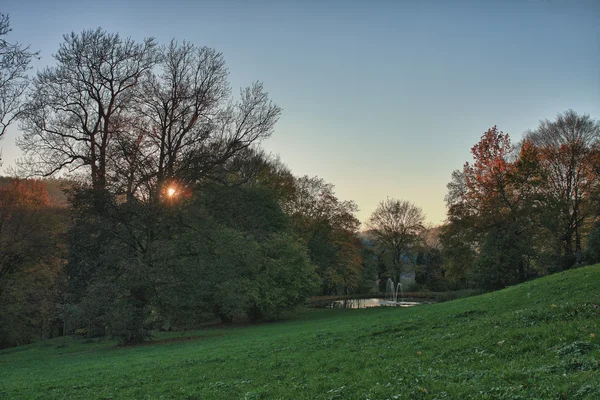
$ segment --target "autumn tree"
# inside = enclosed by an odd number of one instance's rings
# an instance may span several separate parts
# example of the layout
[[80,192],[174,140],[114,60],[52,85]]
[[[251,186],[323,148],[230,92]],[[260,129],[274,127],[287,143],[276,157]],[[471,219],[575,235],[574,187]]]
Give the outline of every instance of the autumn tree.
[[[495,126],[483,134],[480,141],[471,149],[473,156],[473,163],[466,162],[462,171],[455,171],[448,186],[449,192],[446,198],[448,206],[448,225],[443,229],[442,237],[449,275],[469,273],[473,271],[480,285],[500,287],[508,282],[521,281],[527,278],[530,258],[534,255],[534,246],[533,239],[536,234],[537,218],[539,207],[539,188],[543,179],[539,168],[537,149],[526,139],[517,150],[512,144],[509,135],[499,131]],[[465,270],[470,264],[473,270]]]
[[381,251],[390,255],[392,271],[394,277],[399,279],[404,271],[406,263],[412,261],[415,244],[419,241],[421,232],[425,229],[424,224],[425,217],[420,207],[419,207],[407,201],[389,198],[384,201],[381,201],[376,209],[371,215],[367,223],[370,232],[373,236]]
[[10,17],[6,14],[0,12],[0,139],[4,136],[9,125],[19,116],[22,111],[22,98],[27,87],[28,83],[27,71],[29,70],[32,58],[36,57],[38,53],[30,51],[29,47],[17,42],[11,43],[3,38],[11,31],[10,24]]
[[588,115],[580,115],[571,109],[558,115],[555,121],[543,120],[535,130],[527,132],[527,140],[536,148],[546,178],[543,186],[544,198],[544,205],[548,212],[545,222],[548,227],[556,233],[556,238],[561,243],[560,268],[569,268],[576,260],[581,258],[586,223],[593,214],[591,195],[598,182],[597,165],[600,137],[600,122],[594,120]]
[[513,200],[507,186],[510,173],[510,155],[513,149],[508,135],[500,131],[495,126],[483,135],[480,141],[471,150],[474,161],[471,165],[468,161],[463,168],[466,187],[466,191],[463,195],[463,199],[468,201],[474,213],[480,215],[500,207],[512,208]]

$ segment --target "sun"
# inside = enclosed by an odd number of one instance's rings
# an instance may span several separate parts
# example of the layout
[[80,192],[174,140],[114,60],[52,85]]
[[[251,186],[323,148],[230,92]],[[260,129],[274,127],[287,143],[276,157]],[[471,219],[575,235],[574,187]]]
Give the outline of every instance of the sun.
[[168,197],[173,197],[176,193],[176,189],[172,187],[170,187],[169,189],[168,187],[167,193]]

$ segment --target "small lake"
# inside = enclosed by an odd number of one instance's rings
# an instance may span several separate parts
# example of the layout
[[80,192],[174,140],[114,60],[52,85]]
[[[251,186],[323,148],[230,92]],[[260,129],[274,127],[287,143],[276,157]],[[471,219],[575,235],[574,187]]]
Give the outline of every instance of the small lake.
[[395,302],[388,300],[380,298],[366,298],[364,299],[353,299],[337,300],[326,302],[319,304],[319,307],[330,308],[343,308],[356,309],[365,308],[386,306],[397,307],[410,307],[422,304],[418,302],[404,301]]

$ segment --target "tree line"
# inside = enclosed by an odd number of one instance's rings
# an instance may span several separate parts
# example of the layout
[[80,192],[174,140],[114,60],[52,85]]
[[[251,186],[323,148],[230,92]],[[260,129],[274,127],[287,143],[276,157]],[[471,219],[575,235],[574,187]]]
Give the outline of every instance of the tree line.
[[[58,207],[49,200],[46,182],[27,179],[7,179],[0,188],[2,257],[0,261],[0,345],[7,346],[45,337],[76,332],[89,337],[110,336],[128,344],[145,340],[156,327],[186,329],[214,317],[226,322],[240,315],[253,320],[278,318],[302,304],[309,295],[321,293],[350,293],[364,285],[360,240],[356,236],[360,223],[353,215],[357,205],[337,199],[333,186],[316,177],[294,177],[283,163],[261,150],[260,143],[271,135],[281,112],[258,81],[233,96],[222,54],[213,49],[175,40],[161,46],[152,37],[139,42],[99,29],[65,35],[55,57],[55,64],[38,71],[31,80],[26,79],[27,64],[7,80],[27,90],[2,92],[3,100],[13,93],[14,107],[4,122],[18,121],[22,135],[17,141],[25,156],[17,163],[23,175],[45,177],[64,174],[68,207]],[[30,51],[26,47],[14,45],[6,51]]]
[[600,123],[589,116],[570,110],[558,115],[554,121],[545,120],[535,129],[527,132],[519,143],[513,144],[509,136],[494,126],[486,132],[472,149],[473,161],[467,162],[461,170],[454,171],[446,200],[448,208],[448,222],[442,229],[441,239],[444,255],[444,273],[453,280],[462,284],[493,289],[520,282],[538,276],[600,261],[598,250],[599,221]]
[[[494,289],[588,262],[600,261],[598,122],[569,110],[552,121],[544,121],[516,144],[495,127],[487,131],[472,149],[473,161],[453,173],[447,194],[448,219],[441,227],[427,227],[421,207],[392,197],[380,202],[361,232],[356,203],[337,199],[333,185],[318,177],[295,177],[282,161],[264,152],[260,144],[273,133],[281,111],[258,81],[233,95],[223,55],[213,49],[175,40],[163,45],[150,38],[139,42],[99,29],[65,35],[52,64],[27,79],[30,60],[37,55],[27,47],[0,39],[1,136],[9,124],[17,121],[23,133],[17,142],[25,154],[18,164],[22,175],[44,177],[60,175],[66,198],[58,201],[57,181],[0,178],[0,348],[54,336],[75,333],[89,337],[109,336],[128,344],[148,339],[153,329],[190,329],[212,318],[227,322],[242,316],[252,321],[278,319],[303,304],[308,296],[384,292],[387,278],[399,282],[413,272],[416,287],[431,290]],[[9,17],[0,13],[0,38],[9,31]]]

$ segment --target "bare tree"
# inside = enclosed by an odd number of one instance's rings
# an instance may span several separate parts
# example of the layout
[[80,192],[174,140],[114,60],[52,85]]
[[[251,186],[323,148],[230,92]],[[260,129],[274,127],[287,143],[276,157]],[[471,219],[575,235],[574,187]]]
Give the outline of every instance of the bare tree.
[[187,185],[206,179],[226,180],[232,171],[247,168],[251,158],[259,153],[252,150],[254,145],[271,135],[282,109],[272,103],[260,83],[255,83],[252,87],[242,90],[240,101],[232,103],[227,79],[228,74],[222,54],[210,48],[196,46],[186,42],[180,44],[172,40],[169,45],[161,48],[158,64],[144,81],[136,99],[136,118],[129,135],[121,135],[122,153],[116,152],[116,159],[127,161],[123,170],[127,174],[128,190],[129,195],[137,187],[143,187],[153,201],[159,201],[170,184]]
[[156,46],[153,39],[146,39],[140,44],[129,38],[125,39],[98,28],[64,36],[64,40],[55,56],[57,64],[38,73],[33,83],[32,93],[26,105],[22,120],[23,138],[17,142],[27,156],[20,163],[32,174],[46,176],[65,169],[71,171],[84,167],[89,169],[90,180],[94,188],[101,189],[106,187],[110,159],[109,155],[115,138],[124,131],[129,130],[131,106],[140,80],[156,64]]
[[416,244],[425,228],[424,223],[425,218],[421,208],[407,201],[387,198],[385,201],[381,201],[376,209],[369,218],[367,225],[377,244],[384,252],[388,252],[391,256],[394,273],[397,273],[399,278],[402,271],[402,267],[406,260],[410,258],[410,253],[414,245]]
[[198,47],[187,42],[180,44],[172,40],[169,45],[161,48],[159,61],[156,71],[148,76],[143,85],[138,98],[139,127],[145,134],[145,139],[148,145],[141,154],[147,161],[139,179],[150,180],[155,191],[156,198],[165,185],[181,174],[181,158],[205,142],[214,132],[215,122],[230,92],[227,81],[227,70],[221,53],[206,47]]
[[576,255],[582,251],[582,229],[585,219],[591,214],[585,211],[589,202],[590,192],[597,181],[597,175],[594,170],[600,142],[600,122],[594,120],[588,115],[579,115],[572,109],[558,115],[555,121],[542,120],[536,130],[527,133],[527,137],[535,147],[539,150],[540,158],[547,179],[544,189],[548,208],[556,211],[557,215],[548,219],[553,222],[558,221],[558,232],[559,238],[563,245],[564,267],[568,268],[575,260]]
[[227,185],[231,176],[237,173],[244,165],[246,156],[252,157],[253,153],[252,149],[263,140],[271,135],[282,110],[270,100],[261,83],[257,82],[250,87],[242,89],[240,99],[234,103],[229,103],[218,111],[213,120],[203,126],[208,130],[197,140],[191,142],[185,150],[181,149],[180,155],[173,154],[177,159],[176,169],[178,177],[183,183],[194,183],[206,180],[218,181]]
[[22,121],[23,137],[18,143],[27,155],[21,163],[31,174],[47,176],[62,170],[73,171],[84,168],[94,188],[105,188],[109,185],[112,192],[126,194],[130,200],[134,197],[158,201],[162,192],[173,182],[183,185],[192,184],[207,179],[227,181],[235,171],[248,166],[249,159],[256,155],[255,145],[271,135],[281,111],[270,99],[259,82],[242,90],[240,100],[233,102],[227,80],[228,75],[222,55],[213,49],[173,41],[168,45],[159,48],[151,38],[139,43],[99,30],[67,35],[56,56],[57,65],[38,73]]
[[33,57],[37,56],[38,52],[31,52],[29,46],[25,46],[19,43],[10,43],[2,38],[11,31],[10,26],[10,17],[6,14],[0,13],[0,138],[4,135],[9,125],[18,117],[22,110],[22,97],[27,87],[28,83],[27,72],[30,67],[30,63]]

